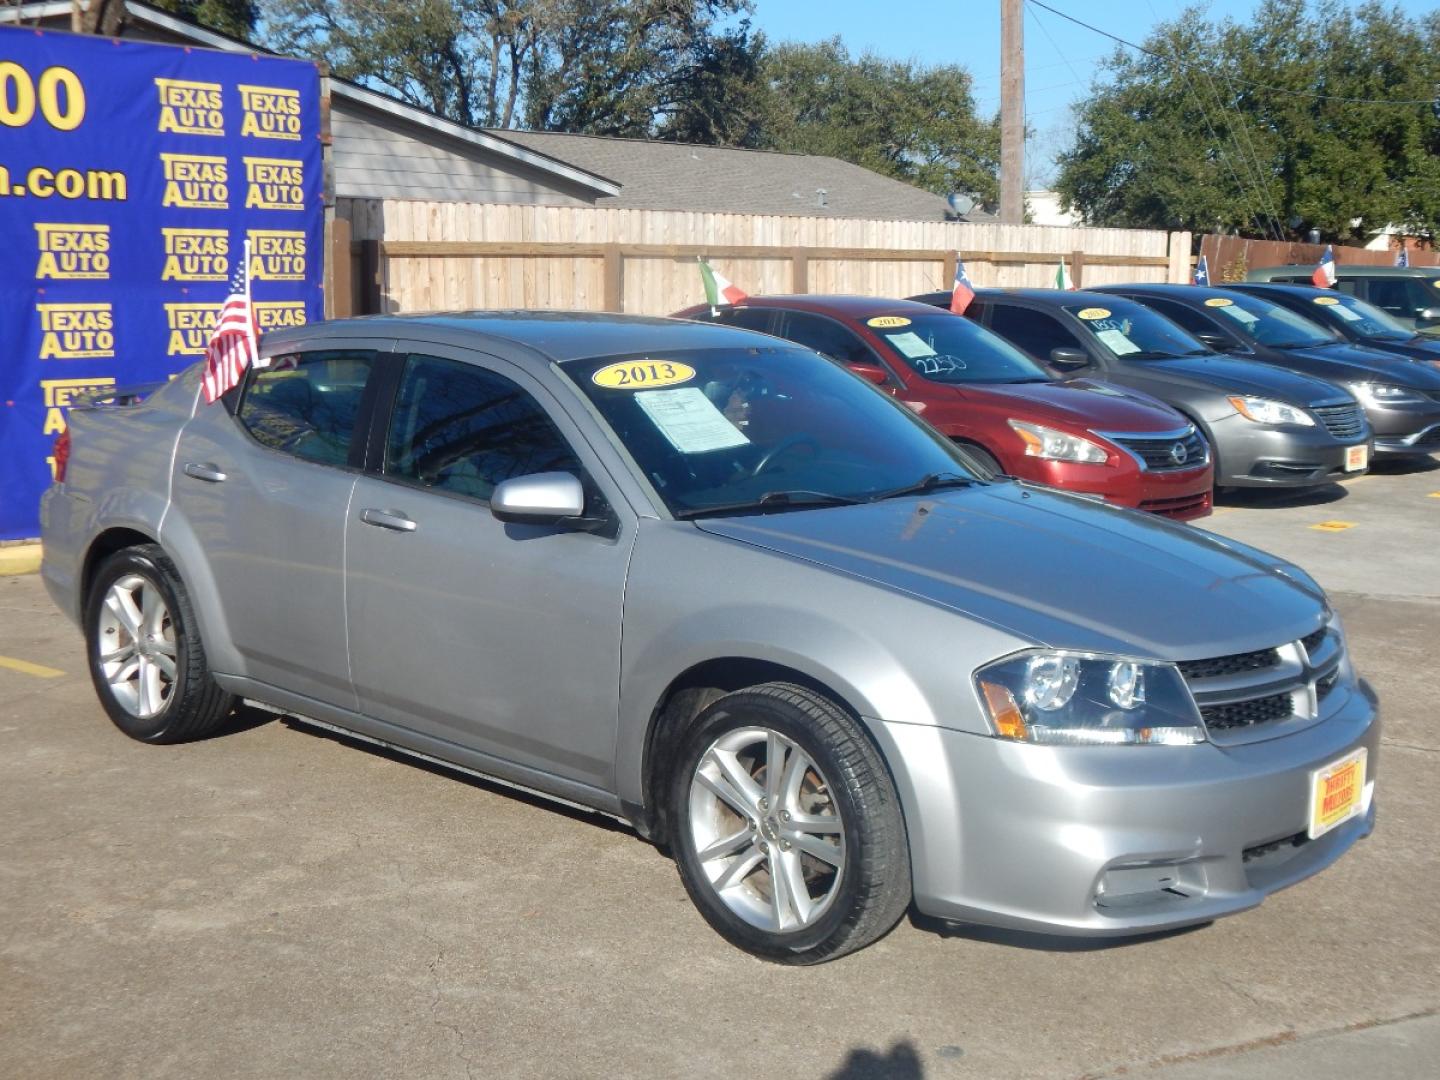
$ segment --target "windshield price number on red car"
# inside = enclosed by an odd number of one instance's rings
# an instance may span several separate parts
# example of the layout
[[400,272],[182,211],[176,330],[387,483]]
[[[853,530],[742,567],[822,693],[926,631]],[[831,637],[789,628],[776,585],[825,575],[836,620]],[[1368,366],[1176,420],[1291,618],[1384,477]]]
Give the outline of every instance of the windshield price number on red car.
[[592,381],[598,386],[613,389],[630,389],[653,388],[677,385],[690,381],[695,377],[695,369],[686,364],[670,361],[615,362],[598,370],[592,375]]
[[1362,812],[1367,758],[1367,750],[1362,748],[1312,773],[1310,818],[1308,836],[1314,839],[1339,826]]

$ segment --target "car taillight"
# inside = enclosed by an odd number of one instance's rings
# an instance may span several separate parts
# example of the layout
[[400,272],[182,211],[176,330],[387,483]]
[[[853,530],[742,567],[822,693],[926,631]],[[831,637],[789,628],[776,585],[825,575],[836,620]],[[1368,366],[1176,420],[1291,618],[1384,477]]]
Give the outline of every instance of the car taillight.
[[68,428],[56,438],[52,452],[54,467],[54,476],[56,484],[65,482],[67,468],[71,447],[71,437]]

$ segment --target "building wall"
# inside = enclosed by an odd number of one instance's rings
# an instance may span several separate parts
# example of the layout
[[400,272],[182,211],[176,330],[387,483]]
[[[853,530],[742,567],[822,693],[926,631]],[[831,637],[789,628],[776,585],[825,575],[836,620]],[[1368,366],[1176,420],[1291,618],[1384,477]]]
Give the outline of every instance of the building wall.
[[521,163],[504,159],[436,132],[427,132],[427,139],[420,139],[386,116],[335,95],[331,101],[332,156],[336,197],[582,206],[593,204],[581,189],[566,187]]

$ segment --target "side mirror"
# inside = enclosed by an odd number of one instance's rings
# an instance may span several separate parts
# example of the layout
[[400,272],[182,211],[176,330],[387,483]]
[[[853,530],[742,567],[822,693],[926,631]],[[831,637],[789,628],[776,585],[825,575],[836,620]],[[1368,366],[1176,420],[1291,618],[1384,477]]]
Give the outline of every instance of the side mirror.
[[1226,351],[1235,347],[1235,342],[1226,335],[1217,331],[1209,330],[1196,331],[1195,336],[1204,344],[1218,351]]
[[875,385],[880,386],[885,386],[889,380],[888,372],[883,368],[877,365],[865,363],[852,363],[847,365],[849,370]]
[[491,514],[502,522],[537,525],[558,524],[567,520],[582,518],[585,510],[585,491],[579,478],[567,472],[546,472],[511,478],[496,485],[490,497]]
[[1081,349],[1065,347],[1058,347],[1051,350],[1049,356],[1049,363],[1054,367],[1061,369],[1074,369],[1088,366],[1091,362],[1088,353]]

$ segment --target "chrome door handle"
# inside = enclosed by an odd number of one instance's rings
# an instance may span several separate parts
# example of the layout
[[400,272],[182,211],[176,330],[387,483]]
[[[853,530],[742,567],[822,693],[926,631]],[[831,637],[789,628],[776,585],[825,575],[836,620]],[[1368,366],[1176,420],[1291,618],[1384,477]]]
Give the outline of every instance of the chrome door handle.
[[399,511],[369,508],[361,511],[359,516],[362,522],[374,526],[400,532],[414,532],[417,528],[417,523]]
[[199,463],[191,462],[184,465],[183,470],[186,475],[206,482],[215,483],[225,482],[227,475],[213,463]]

